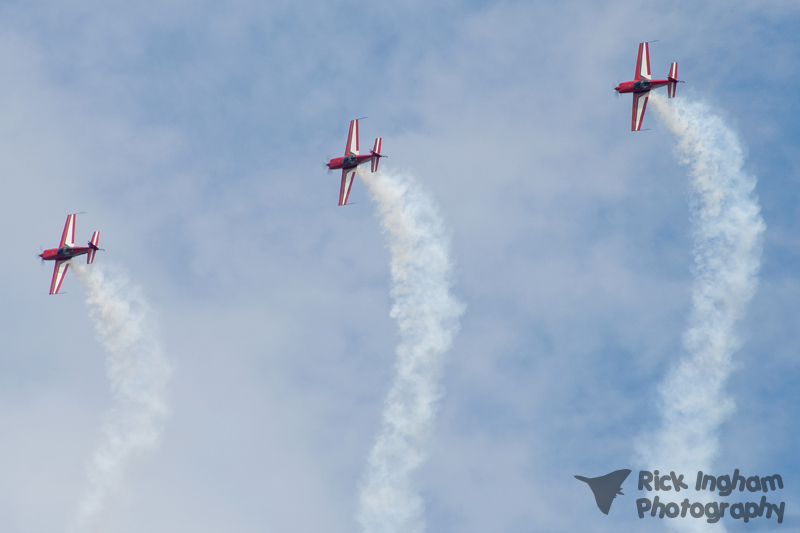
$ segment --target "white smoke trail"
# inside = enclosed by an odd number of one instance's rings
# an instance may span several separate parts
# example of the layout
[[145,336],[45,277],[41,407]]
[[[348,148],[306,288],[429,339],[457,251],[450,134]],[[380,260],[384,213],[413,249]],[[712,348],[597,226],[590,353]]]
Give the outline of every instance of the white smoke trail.
[[434,203],[412,177],[388,173],[370,174],[361,174],[377,204],[377,215],[387,239],[391,257],[392,296],[394,303],[390,316],[398,321],[401,339],[397,351],[397,374],[386,401],[382,421],[382,428],[368,459],[368,466],[361,488],[358,519],[366,533],[418,533],[424,530],[422,499],[412,486],[411,475],[426,459],[425,445],[432,428],[438,401],[443,395],[440,385],[443,355],[450,347],[459,327],[458,321],[465,308],[451,295],[452,271],[448,237]]
[[[649,469],[661,469],[663,474],[673,471],[691,476],[700,469],[708,473],[718,453],[717,429],[735,410],[734,401],[724,392],[725,383],[733,368],[732,355],[740,346],[736,325],[756,291],[764,227],[754,190],[757,179],[743,171],[744,153],[738,136],[703,103],[691,103],[683,99],[669,100],[656,96],[651,98],[656,114],[678,138],[677,152],[682,163],[690,166],[690,205],[693,224],[694,248],[694,268],[693,307],[689,325],[683,339],[686,353],[659,388],[659,406],[663,419],[661,427],[652,434],[643,436],[636,445],[640,462]],[[688,529],[707,530],[713,526],[704,520],[676,520],[667,522],[670,526]],[[714,527],[724,530],[720,522]]]
[[107,499],[121,487],[124,475],[134,459],[156,448],[168,410],[165,401],[165,389],[171,370],[156,335],[153,313],[137,288],[131,287],[125,278],[118,275],[112,278],[106,275],[101,265],[83,266],[74,261],[72,267],[87,293],[87,302],[100,340],[107,350],[106,368],[114,403],[106,418],[103,441],[92,456],[88,472],[90,488],[81,501],[77,516],[79,530],[99,531]]

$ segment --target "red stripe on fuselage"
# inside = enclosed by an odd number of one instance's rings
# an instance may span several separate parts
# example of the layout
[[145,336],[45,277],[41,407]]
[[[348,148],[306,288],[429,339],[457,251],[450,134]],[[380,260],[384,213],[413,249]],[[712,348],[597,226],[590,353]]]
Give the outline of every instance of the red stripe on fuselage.
[[47,261],[52,260],[67,260],[82,255],[87,254],[91,248],[89,247],[73,247],[67,252],[58,253],[59,249],[49,249],[44,251],[40,256],[42,259]]
[[346,157],[339,157],[331,159],[327,166],[331,170],[343,169],[347,169],[356,167],[371,160],[372,155],[363,154],[361,155],[355,156],[355,163],[350,162],[346,164],[345,161]]
[[638,92],[645,92],[665,86],[671,81],[667,79],[662,80],[651,80],[647,89],[643,89],[639,90],[634,89],[634,84],[639,80],[627,81],[621,83],[614,89],[621,94],[633,93]]

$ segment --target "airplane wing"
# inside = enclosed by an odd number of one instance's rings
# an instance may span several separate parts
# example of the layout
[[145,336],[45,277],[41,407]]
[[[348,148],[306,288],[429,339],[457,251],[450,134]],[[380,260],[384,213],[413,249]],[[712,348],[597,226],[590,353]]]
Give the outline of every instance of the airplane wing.
[[638,93],[633,93],[632,122],[632,131],[639,131],[641,127],[650,91]]
[[343,169],[342,175],[342,179],[341,183],[339,205],[341,206],[346,204],[348,199],[357,168],[354,168],[347,169]]
[[50,295],[57,294],[59,290],[69,266],[68,260],[57,260],[55,264],[53,276],[51,284]]
[[345,156],[352,155],[358,155],[359,151],[358,119],[354,119],[356,120],[351,120],[347,143],[345,152]]
[[636,68],[635,80],[645,79],[650,80],[651,78],[649,56],[649,46],[647,42],[639,43],[639,49]]
[[75,214],[69,214],[67,218],[65,226],[62,235],[61,241],[59,247],[62,248],[66,246],[70,247],[74,247],[75,223]]

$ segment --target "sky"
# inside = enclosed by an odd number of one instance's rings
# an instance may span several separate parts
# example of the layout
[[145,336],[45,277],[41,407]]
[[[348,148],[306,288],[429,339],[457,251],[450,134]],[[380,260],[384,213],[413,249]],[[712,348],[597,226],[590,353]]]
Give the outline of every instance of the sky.
[[594,477],[635,465],[635,438],[659,424],[658,387],[685,351],[681,342],[692,310],[693,249],[688,170],[676,157],[676,139],[649,109],[641,133],[630,133],[630,96],[614,97],[613,86],[633,76],[638,42],[649,40],[653,75],[666,76],[671,61],[679,62],[678,98],[704,102],[738,134],[766,226],[757,292],[737,327],[743,342],[725,387],[737,409],[720,428],[715,474],[782,475],[785,522],[726,520],[727,531],[800,531],[800,462],[798,320],[800,313],[800,171],[798,106],[800,5],[790,1],[626,2],[260,2],[0,1],[0,222],[8,229],[0,292],[4,347],[0,355],[0,530],[12,532],[69,531],[88,485],[86,469],[113,401],[106,374],[104,345],[97,338],[83,288],[70,271],[58,297],[47,295],[52,266],[37,265],[40,247],[56,247],[67,213],[77,213],[77,241],[99,229],[101,251],[93,266],[129,280],[149,302],[163,350],[173,369],[166,391],[169,412],[157,450],[137,458],[106,512],[105,532],[357,531],[358,491],[394,372],[398,328],[391,316],[389,252],[364,182],[355,181],[348,207],[338,207],[339,175],[326,173],[327,158],[342,155],[349,119],[361,117],[361,146],[383,137],[382,169],[413,175],[437,205],[451,242],[456,298],[466,306],[452,348],[444,357],[443,390],[426,462],[413,479],[424,501],[428,532],[666,531],[663,521],[635,516],[635,472],[606,516],[599,512],[587,487],[572,475]]

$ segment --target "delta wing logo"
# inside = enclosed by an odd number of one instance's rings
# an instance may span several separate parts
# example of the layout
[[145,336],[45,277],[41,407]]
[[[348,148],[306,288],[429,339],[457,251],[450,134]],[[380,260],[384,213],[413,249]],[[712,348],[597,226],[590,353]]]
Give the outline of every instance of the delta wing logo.
[[624,495],[621,490],[622,484],[631,472],[631,469],[621,469],[599,477],[591,478],[575,475],[575,478],[588,484],[594,495],[598,507],[604,514],[608,515],[611,506],[616,495]]

